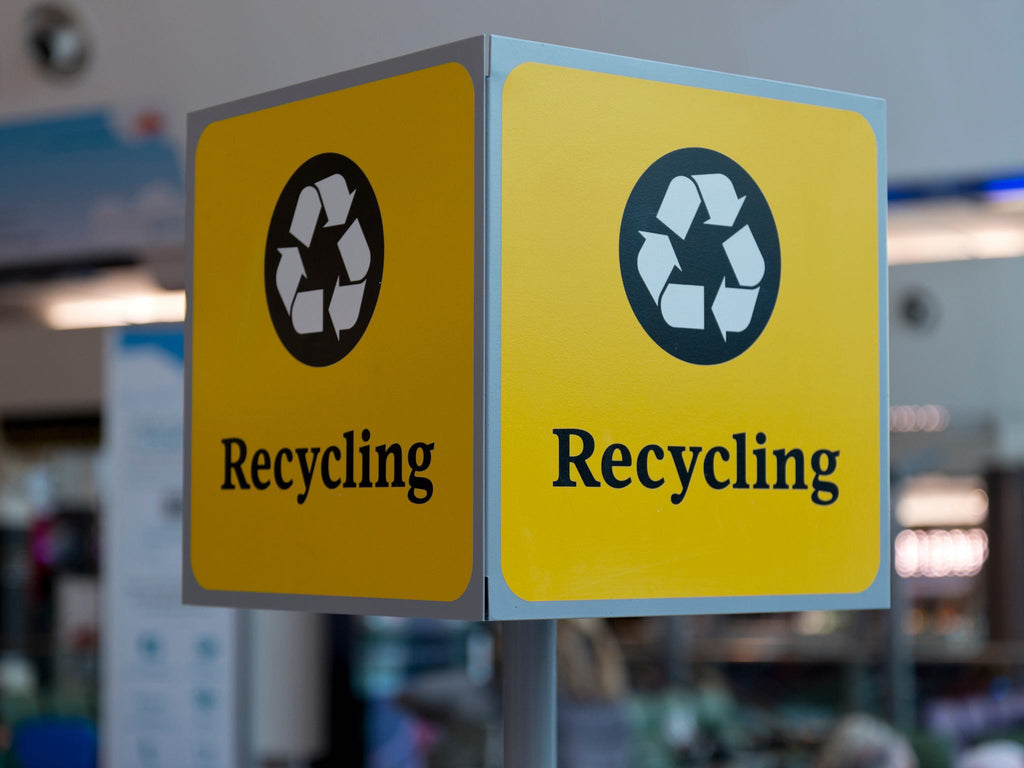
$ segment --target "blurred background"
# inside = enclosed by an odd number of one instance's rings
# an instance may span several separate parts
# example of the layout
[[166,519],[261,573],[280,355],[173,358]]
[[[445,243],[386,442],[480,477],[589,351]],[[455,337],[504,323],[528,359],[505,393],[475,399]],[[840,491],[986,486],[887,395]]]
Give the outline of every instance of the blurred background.
[[373,2],[314,0],[5,0],[0,18],[0,760],[23,767],[104,765],[114,768],[278,766],[497,766],[501,763],[500,633],[485,624],[182,608],[179,604],[182,341],[185,117],[188,111],[484,32],[500,34],[883,97],[888,103],[891,415],[894,576],[892,611],[573,621],[559,624],[560,766],[823,766],[1024,767],[1024,461],[1024,1],[868,0],[850,4],[831,0],[649,0],[628,4],[605,0],[380,0]]

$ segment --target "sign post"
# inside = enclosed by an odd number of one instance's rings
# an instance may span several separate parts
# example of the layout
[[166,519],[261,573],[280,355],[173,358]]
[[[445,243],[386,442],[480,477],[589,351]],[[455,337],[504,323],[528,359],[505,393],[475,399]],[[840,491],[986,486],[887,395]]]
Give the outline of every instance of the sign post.
[[503,621],[502,633],[504,669],[503,685],[504,739],[504,764],[506,768],[553,768],[556,764],[556,622],[551,620]]
[[[189,118],[190,275],[184,596],[199,604],[516,622],[587,616],[661,615],[887,607],[889,594],[885,104],[876,99],[486,35],[194,113]],[[509,718],[531,694],[535,713],[553,712],[553,625],[506,623]],[[510,719],[510,749],[527,749],[519,764],[541,765],[554,718]]]

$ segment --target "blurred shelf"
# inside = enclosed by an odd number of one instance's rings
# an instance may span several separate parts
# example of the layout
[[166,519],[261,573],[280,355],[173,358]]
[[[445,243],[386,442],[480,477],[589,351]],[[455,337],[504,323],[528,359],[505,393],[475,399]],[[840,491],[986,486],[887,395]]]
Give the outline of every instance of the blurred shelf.
[[[690,638],[688,660],[695,663],[763,664],[881,664],[886,662],[886,654],[877,642],[867,643],[853,636],[836,634],[823,636],[741,637]],[[1004,666],[1024,666],[1024,643],[1018,642],[973,643],[951,641],[943,638],[930,637],[915,639],[911,652],[911,658],[916,665],[945,664]],[[633,655],[627,648],[627,656]]]
[[790,635],[786,636],[693,638],[689,656],[691,661],[701,663],[763,663],[816,664],[847,663],[855,661],[868,661],[868,656],[877,655],[850,636],[837,634],[821,636],[808,636]]

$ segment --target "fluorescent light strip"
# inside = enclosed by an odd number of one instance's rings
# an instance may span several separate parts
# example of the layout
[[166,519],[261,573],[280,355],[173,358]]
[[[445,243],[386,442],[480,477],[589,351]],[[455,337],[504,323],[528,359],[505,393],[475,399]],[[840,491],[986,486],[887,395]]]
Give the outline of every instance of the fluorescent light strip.
[[909,231],[891,232],[888,237],[888,255],[890,263],[905,263],[994,258],[1010,258],[1024,255],[1024,228],[1003,225],[983,227],[969,230],[933,229],[916,229]]
[[907,490],[897,503],[897,518],[902,526],[909,528],[932,526],[977,526],[984,522],[988,514],[989,501],[986,492],[980,488],[964,489],[935,487]]
[[56,301],[43,309],[44,321],[52,328],[60,330],[145,324],[183,321],[185,317],[186,299],[184,291],[163,291],[129,294],[111,298]]
[[924,530],[905,530],[899,533],[894,543],[894,565],[899,576],[906,578],[912,577],[925,578],[966,577],[978,575],[988,557],[988,538],[981,528],[947,530],[940,529]]

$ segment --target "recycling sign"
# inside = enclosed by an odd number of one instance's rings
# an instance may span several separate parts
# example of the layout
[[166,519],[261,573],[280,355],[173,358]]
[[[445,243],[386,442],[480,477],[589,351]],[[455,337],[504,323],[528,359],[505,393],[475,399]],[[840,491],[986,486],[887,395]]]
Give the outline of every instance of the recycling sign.
[[730,361],[751,346],[765,329],[774,308],[780,281],[780,245],[774,219],[764,195],[747,172],[724,154],[703,148],[686,148],[669,153],[652,164],[637,182],[625,207],[620,233],[620,261],[623,283],[630,304],[643,329],[662,349],[687,362],[709,365]]
[[278,336],[290,353],[299,361],[312,366],[332,365],[349,353],[362,336],[373,313],[379,293],[383,268],[383,227],[376,197],[365,175],[355,163],[341,154],[323,153],[308,160],[291,176],[281,193],[271,219],[265,253],[265,277],[267,305]]
[[888,397],[885,105],[876,99],[486,35],[201,110],[188,116],[188,272],[183,599],[196,604],[327,612],[489,620],[884,607],[889,596]]

